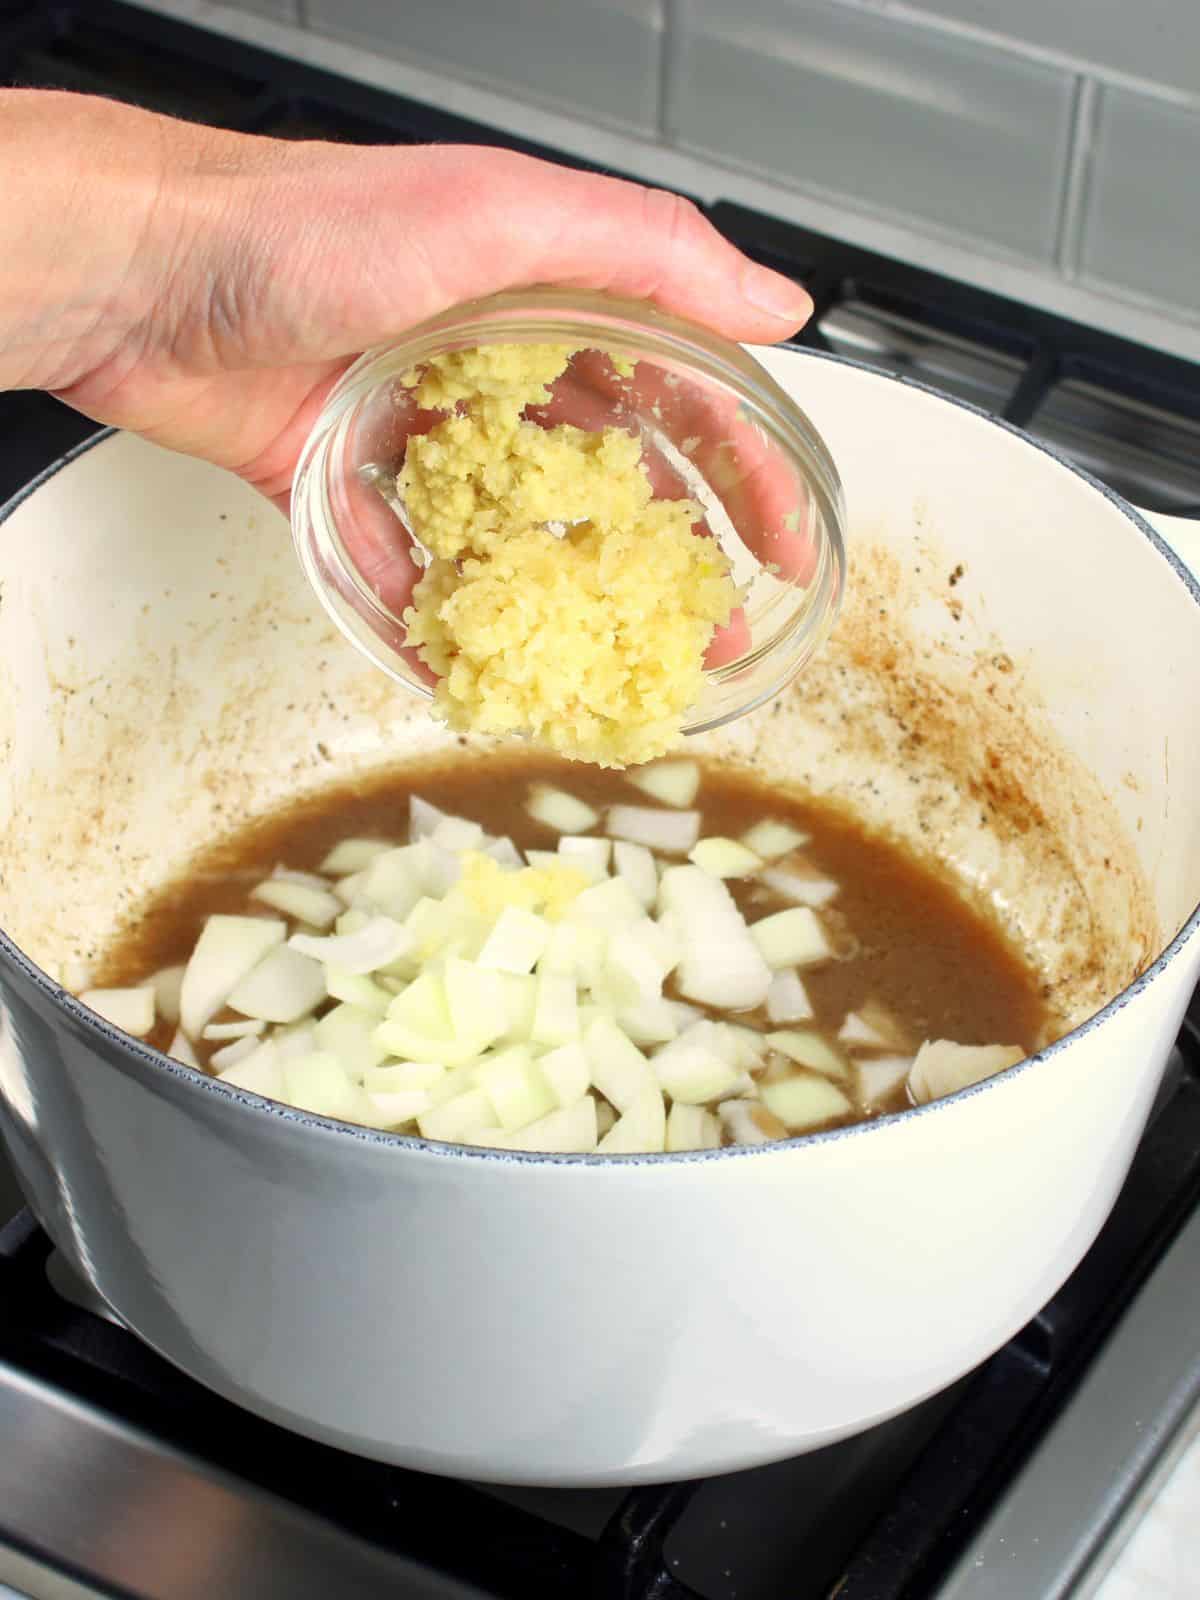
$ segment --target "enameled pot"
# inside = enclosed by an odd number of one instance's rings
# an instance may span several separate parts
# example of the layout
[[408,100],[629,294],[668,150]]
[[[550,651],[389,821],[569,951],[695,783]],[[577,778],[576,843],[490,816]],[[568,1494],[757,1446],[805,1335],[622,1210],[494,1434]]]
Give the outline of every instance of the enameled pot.
[[206,1385],[274,1421],[348,1449],[425,1470],[505,1481],[585,1486],[724,1471],[811,1449],[866,1427],[944,1387],[995,1350],[1057,1289],[1096,1235],[1121,1185],[1200,965],[1200,592],[1184,565],[1131,508],[1007,427],[916,387],[823,356],[771,351],[763,359],[809,414],[839,463],[850,511],[851,595],[831,643],[783,699],[696,745],[832,794],[984,893],[1037,958],[1059,1005],[1079,1026],[1036,1058],[952,1099],[878,1123],[767,1147],[658,1157],[539,1157],[438,1147],[334,1124],[236,1092],[117,1033],[67,995],[120,917],[216,833],[293,795],[446,743],[444,731],[331,631],[296,566],[284,521],[231,476],[118,434],[75,452],[5,510],[0,544],[0,1124],[29,1200],[55,1241],[137,1334]]

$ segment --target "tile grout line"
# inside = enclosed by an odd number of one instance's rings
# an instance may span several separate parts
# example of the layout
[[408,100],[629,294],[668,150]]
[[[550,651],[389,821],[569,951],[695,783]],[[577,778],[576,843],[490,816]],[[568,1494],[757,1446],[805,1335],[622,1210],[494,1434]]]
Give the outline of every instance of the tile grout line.
[[1072,122],[1059,211],[1059,221],[1054,247],[1054,262],[1065,281],[1074,282],[1079,275],[1083,236],[1091,185],[1095,136],[1101,87],[1093,77],[1082,76],[1077,79],[1072,110]]

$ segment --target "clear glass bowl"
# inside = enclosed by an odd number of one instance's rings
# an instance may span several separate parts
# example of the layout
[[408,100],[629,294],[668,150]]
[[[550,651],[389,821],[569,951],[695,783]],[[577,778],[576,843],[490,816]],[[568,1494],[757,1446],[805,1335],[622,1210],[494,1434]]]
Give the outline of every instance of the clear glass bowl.
[[743,619],[725,638],[726,659],[706,667],[704,689],[684,728],[692,734],[730,721],[769,700],[799,672],[828,635],[840,608],[845,576],[845,513],[841,484],[827,448],[805,415],[747,351],[734,343],[645,305],[594,293],[543,289],[507,293],[455,307],[411,329],[397,343],[363,354],[332,390],[305,445],[292,488],[292,528],[297,551],[311,585],[343,634],[387,673],[416,693],[432,698],[434,677],[407,645],[402,604],[387,603],[408,555],[420,568],[427,557],[409,528],[394,482],[408,435],[440,419],[415,410],[412,376],[433,356],[489,344],[561,344],[578,353],[551,391],[553,419],[591,429],[618,426],[639,432],[658,492],[698,501],[743,590]]

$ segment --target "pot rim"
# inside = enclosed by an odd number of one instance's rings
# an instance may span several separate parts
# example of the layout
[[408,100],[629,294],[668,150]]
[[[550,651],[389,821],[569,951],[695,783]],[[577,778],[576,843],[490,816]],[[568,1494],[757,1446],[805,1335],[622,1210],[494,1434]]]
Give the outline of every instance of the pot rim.
[[[712,1150],[611,1155],[505,1151],[474,1146],[440,1143],[337,1121],[239,1090],[195,1068],[191,1068],[121,1032],[87,1008],[32,961],[0,926],[0,963],[11,964],[89,1035],[115,1049],[137,1072],[149,1071],[160,1085],[171,1081],[181,1094],[207,1093],[256,1115],[278,1118],[322,1137],[388,1147],[423,1160],[485,1162],[609,1172],[630,1167],[777,1159],[792,1155],[799,1147],[867,1137],[886,1129],[894,1129],[988,1093],[1033,1069],[1095,1030],[1137,998],[1170,966],[1200,927],[1200,901],[1179,930],[1146,970],[1090,1017],[1050,1045],[1001,1072],[946,1097],[876,1119],[757,1146],[727,1146]],[[856,359],[807,348],[781,346],[788,354],[850,368],[875,381],[909,388],[967,412],[1013,437],[1018,443],[1043,454],[1101,495],[1167,562],[1200,609],[1200,583],[1167,542],[1126,499],[1049,444],[971,402],[944,393],[909,376],[884,372]],[[74,446],[0,504],[0,527],[45,484],[88,452],[123,431],[108,426]]]

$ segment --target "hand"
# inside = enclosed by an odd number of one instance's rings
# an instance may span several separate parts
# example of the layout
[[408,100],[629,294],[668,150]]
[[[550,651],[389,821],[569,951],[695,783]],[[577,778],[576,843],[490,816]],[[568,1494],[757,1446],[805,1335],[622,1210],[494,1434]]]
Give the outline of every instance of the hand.
[[[551,283],[641,297],[735,339],[773,343],[802,325],[812,305],[800,287],[743,257],[686,202],[665,192],[573,171],[497,149],[466,147],[365,148],[277,141],[193,126],[89,97],[18,89],[0,92],[0,192],[5,193],[6,273],[0,287],[0,387],[46,388],[86,414],[235,471],[286,511],[294,463],[327,392],[357,354],[454,303],[507,288]],[[381,524],[373,578],[398,596],[412,586],[412,565]]]

